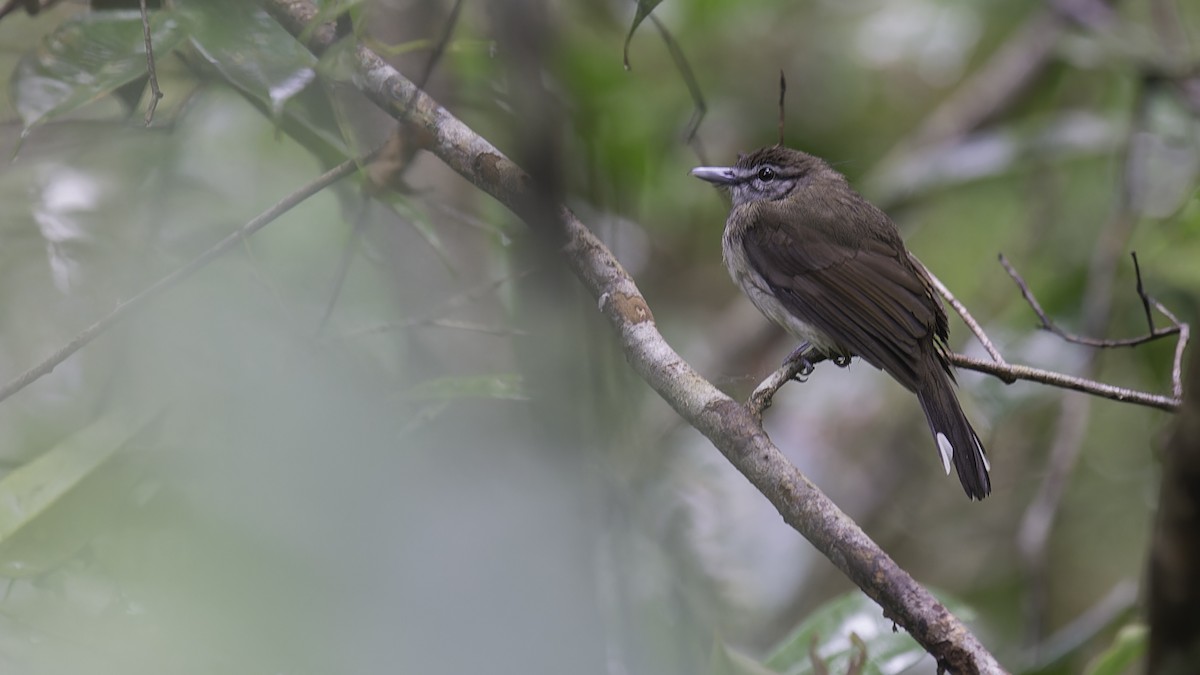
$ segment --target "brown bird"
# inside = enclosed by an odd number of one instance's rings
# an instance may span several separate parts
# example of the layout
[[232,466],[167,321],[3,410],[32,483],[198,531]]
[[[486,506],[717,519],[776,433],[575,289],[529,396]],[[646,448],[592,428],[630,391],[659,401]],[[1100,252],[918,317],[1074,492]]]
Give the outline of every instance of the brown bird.
[[730,190],[733,204],[723,235],[723,257],[731,275],[760,311],[802,342],[790,358],[801,360],[807,366],[828,358],[844,365],[854,355],[883,370],[918,397],[948,475],[952,463],[968,497],[981,500],[990,493],[989,465],[982,445],[956,398],[953,370],[947,355],[948,323],[942,304],[925,270],[907,250],[893,220],[851,188],[845,177],[820,158],[781,146],[770,146],[741,157],[733,167],[700,167],[692,170],[692,175]]

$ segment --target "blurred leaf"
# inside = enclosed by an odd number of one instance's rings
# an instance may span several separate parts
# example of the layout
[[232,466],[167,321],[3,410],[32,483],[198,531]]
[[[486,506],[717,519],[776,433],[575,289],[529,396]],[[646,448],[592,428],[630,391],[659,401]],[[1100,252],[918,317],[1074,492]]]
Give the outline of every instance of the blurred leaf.
[[315,80],[317,60],[308,50],[255,3],[232,0],[177,0],[176,5],[193,11],[200,19],[192,34],[192,42],[200,56],[227,81],[267,109],[276,120],[290,119],[344,156],[351,154],[340,134],[325,92],[309,86]]
[[[80,527],[80,518],[68,518],[71,522],[54,522],[53,526],[41,527],[49,514],[77,492],[80,485],[99,470],[113,455],[146,428],[160,413],[152,410],[131,423],[117,414],[107,414],[63,440],[50,450],[7,475],[0,482],[0,575],[14,577],[38,574],[80,549],[90,536],[89,527]],[[36,536],[25,536],[35,522],[39,525]],[[96,513],[95,504],[89,504],[88,509]]]
[[623,53],[624,65],[626,70],[630,70],[629,53],[629,47],[633,36],[639,26],[662,0],[638,0],[636,13],[633,21],[625,40]]
[[[852,659],[859,651],[854,644],[855,635],[865,646],[868,662],[861,672],[867,675],[889,675],[902,672],[926,656],[925,650],[903,630],[893,630],[894,624],[883,616],[880,607],[858,590],[833,599],[815,611],[798,626],[766,660],[767,667],[791,675],[814,673],[810,656],[813,649],[827,665],[830,673],[845,673]],[[960,603],[942,600],[948,609],[965,620],[972,612]]]
[[713,649],[710,656],[709,675],[775,675],[776,671],[770,669],[748,656],[730,648],[721,639],[715,639],[713,645]]
[[500,374],[498,375],[437,378],[420,383],[408,391],[409,398],[418,399],[452,399],[479,398],[524,401],[530,398],[525,390],[523,379],[519,374]]
[[1124,627],[1117,633],[1111,646],[1092,660],[1084,671],[1085,675],[1120,675],[1142,659],[1147,647],[1148,633],[1148,627],[1143,624],[1132,624]]
[[[144,36],[139,11],[90,12],[67,20],[45,40],[41,48],[23,58],[18,65],[11,86],[12,95],[26,133],[37,124],[75,110],[146,74],[147,70]],[[151,16],[151,37],[156,59],[161,59],[174,50],[187,35],[191,26],[184,13],[173,11],[156,11]]]
[[361,91],[353,85],[357,73],[356,50],[360,42],[356,36],[346,36],[334,42],[321,56],[315,68],[331,92],[330,101],[334,116],[334,120],[347,143],[351,156],[362,157],[372,150],[377,141],[362,135],[368,131],[355,116],[355,110],[349,100],[355,96],[361,96]]

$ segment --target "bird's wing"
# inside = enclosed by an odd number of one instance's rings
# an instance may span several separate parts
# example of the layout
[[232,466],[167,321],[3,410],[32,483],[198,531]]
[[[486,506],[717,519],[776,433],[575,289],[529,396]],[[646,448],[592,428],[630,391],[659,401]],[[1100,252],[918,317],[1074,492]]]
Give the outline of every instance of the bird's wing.
[[932,349],[944,314],[899,242],[868,238],[853,244],[833,241],[803,228],[770,226],[761,222],[745,231],[742,240],[748,260],[785,307],[803,321],[818,328],[838,344],[885,371],[910,390],[914,390],[918,381],[916,370],[927,350]]

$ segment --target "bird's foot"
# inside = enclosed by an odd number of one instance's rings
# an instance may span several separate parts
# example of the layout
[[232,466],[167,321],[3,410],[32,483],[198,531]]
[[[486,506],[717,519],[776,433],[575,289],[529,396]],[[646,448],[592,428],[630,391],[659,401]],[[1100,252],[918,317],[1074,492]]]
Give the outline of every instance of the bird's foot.
[[815,364],[827,358],[822,354],[816,353],[810,342],[805,341],[792,351],[783,362],[782,367],[788,370],[790,375],[789,379],[794,379],[799,382],[805,382],[815,369]]

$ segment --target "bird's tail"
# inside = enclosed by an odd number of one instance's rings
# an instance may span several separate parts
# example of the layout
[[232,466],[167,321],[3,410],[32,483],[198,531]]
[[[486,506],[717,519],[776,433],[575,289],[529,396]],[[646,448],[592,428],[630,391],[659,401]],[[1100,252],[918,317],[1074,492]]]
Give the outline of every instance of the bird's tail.
[[925,370],[930,374],[917,388],[916,392],[932,432],[947,475],[952,462],[968,498],[980,501],[990,493],[989,464],[982,444],[966,417],[957,399],[953,384],[942,364],[938,363],[936,367]]

